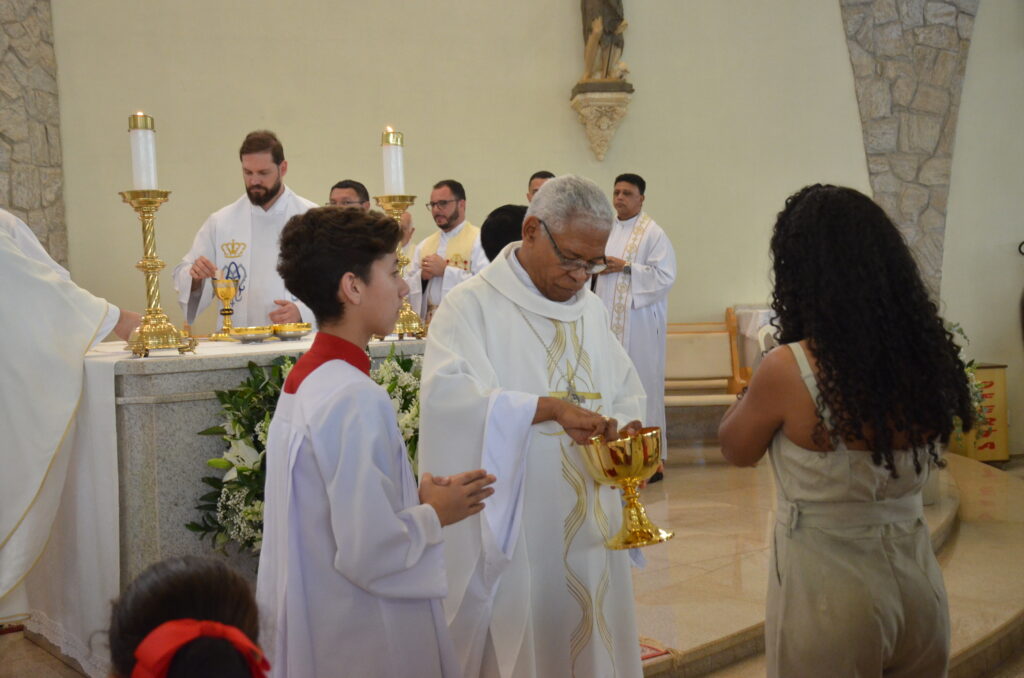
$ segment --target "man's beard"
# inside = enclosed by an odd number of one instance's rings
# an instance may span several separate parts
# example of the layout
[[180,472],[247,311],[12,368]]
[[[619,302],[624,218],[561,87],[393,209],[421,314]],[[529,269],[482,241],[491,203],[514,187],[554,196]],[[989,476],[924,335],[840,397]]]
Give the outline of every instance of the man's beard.
[[439,225],[435,218],[435,223],[438,227],[440,229],[444,231],[450,229],[458,223],[457,219],[459,215],[457,208],[452,214],[444,217],[445,221]]
[[265,189],[261,186],[253,187],[246,187],[246,191],[248,198],[253,205],[258,207],[262,207],[275,198],[281,190],[282,184],[280,176],[270,189]]

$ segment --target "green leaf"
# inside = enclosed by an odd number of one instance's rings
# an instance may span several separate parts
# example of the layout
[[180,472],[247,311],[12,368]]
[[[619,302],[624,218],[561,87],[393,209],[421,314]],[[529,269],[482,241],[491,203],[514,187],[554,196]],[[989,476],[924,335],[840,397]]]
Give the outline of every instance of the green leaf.
[[202,430],[197,435],[228,435],[226,430],[223,426],[219,425]]
[[209,467],[225,470],[229,470],[233,467],[232,463],[226,459],[222,458],[214,458],[216,459],[211,459],[206,462]]

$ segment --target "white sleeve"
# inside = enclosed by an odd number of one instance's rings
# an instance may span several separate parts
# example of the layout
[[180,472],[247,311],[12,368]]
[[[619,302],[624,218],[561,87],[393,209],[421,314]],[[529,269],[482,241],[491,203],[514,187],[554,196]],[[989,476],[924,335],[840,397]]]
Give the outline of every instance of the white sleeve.
[[100,343],[112,332],[120,317],[120,308],[108,302],[108,306],[106,315],[100,326],[95,338],[89,348],[93,348]]
[[54,260],[43,247],[35,235],[25,223],[12,215],[10,216],[14,226],[12,235],[17,246],[25,256],[48,266],[60,277],[64,280],[70,280],[69,272]]
[[657,230],[649,235],[651,242],[645,249],[644,255],[631,264],[631,288],[633,308],[641,308],[667,299],[668,295],[676,276],[676,258],[670,239],[661,228],[651,224]]
[[389,398],[374,385],[352,389],[313,416],[309,428],[317,434],[312,448],[327,490],[331,528],[338,548],[335,558],[335,568],[350,581],[374,595],[391,598],[441,598],[447,589],[443,559],[442,530],[437,514],[431,506],[419,504],[403,507],[403,482],[414,482]]
[[209,305],[213,298],[212,287],[204,279],[196,290],[191,290],[192,279],[189,271],[194,262],[201,256],[205,257],[216,265],[217,261],[215,239],[216,223],[212,214],[196,234],[191,249],[174,269],[172,274],[175,288],[178,294],[178,301],[182,309],[187,324],[193,324],[196,317]]

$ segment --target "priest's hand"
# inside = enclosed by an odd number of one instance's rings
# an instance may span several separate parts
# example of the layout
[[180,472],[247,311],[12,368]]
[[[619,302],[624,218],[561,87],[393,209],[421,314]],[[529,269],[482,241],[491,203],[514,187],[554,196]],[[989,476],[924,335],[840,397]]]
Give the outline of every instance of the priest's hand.
[[[621,438],[638,434],[643,426],[639,420],[633,420],[613,434],[613,437],[617,438]],[[615,419],[610,419],[609,421],[614,423]]]
[[273,324],[281,324],[302,322],[301,314],[298,308],[294,303],[284,300],[274,300],[274,304],[278,307],[269,313],[269,318]]
[[139,313],[120,309],[119,318],[113,329],[114,334],[123,340],[128,340],[131,334],[141,323],[141,316]]
[[436,254],[432,254],[422,258],[421,263],[421,267],[422,271],[421,275],[423,280],[429,280],[434,277],[443,276],[447,263],[444,258]]
[[460,521],[483,510],[483,500],[494,493],[494,489],[489,486],[495,482],[496,477],[481,469],[461,473],[446,477],[435,477],[428,473],[423,473],[420,479],[419,494],[420,501],[433,507],[437,514],[441,525],[446,526]]
[[189,269],[189,273],[192,279],[192,284],[191,286],[193,290],[198,289],[204,279],[216,277],[217,269],[213,262],[203,256],[199,256],[193,263]]
[[627,262],[623,259],[611,256],[605,256],[607,267],[599,275],[603,275],[621,272],[626,264]]
[[538,406],[532,423],[540,423],[544,421],[554,421],[559,424],[576,444],[585,444],[590,437],[604,433],[606,429],[606,418],[599,414],[560,399],[548,396],[538,397]]
[[401,246],[404,248],[410,241],[415,231],[415,228],[412,223],[412,215],[406,211],[401,216],[399,221],[402,233]]

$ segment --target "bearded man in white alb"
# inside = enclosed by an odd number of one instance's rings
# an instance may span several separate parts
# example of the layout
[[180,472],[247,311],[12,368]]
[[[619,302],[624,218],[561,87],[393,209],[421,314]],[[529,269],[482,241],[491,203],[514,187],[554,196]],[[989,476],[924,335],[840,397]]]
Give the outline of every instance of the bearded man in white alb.
[[[622,174],[615,179],[613,201],[617,216],[605,250],[608,266],[595,280],[594,290],[604,302],[610,317],[611,328],[633,361],[647,394],[646,425],[662,427],[662,458],[666,457],[668,448],[665,434],[664,384],[667,316],[667,298],[676,278],[676,258],[670,239],[642,208],[645,197],[646,182],[637,174]],[[662,477],[660,470],[651,480],[656,481]]]
[[187,324],[191,323],[213,300],[212,285],[206,281],[217,276],[237,281],[237,294],[232,302],[234,326],[261,326],[271,324],[314,321],[312,312],[287,291],[277,270],[278,242],[283,227],[292,216],[303,213],[316,204],[297,195],[282,182],[288,168],[281,143],[272,132],[261,130],[247,134],[239,152],[246,193],[233,203],[211,214],[197,234],[191,249],[173,271],[174,284]]
[[535,195],[522,226],[522,241],[509,244],[484,271],[450,291],[434,318],[427,341],[422,382],[420,468],[436,475],[485,466],[498,477],[493,496],[483,512],[445,530],[445,556],[449,587],[445,611],[464,676],[538,677],[569,676],[636,678],[642,675],[630,572],[630,552],[608,550],[603,542],[621,526],[621,503],[617,490],[597,486],[587,473],[576,444],[599,432],[614,437],[620,420],[637,428],[645,406],[642,385],[625,351],[608,328],[603,304],[585,287],[591,275],[605,267],[604,247],[614,216],[607,199],[593,182],[572,175],[548,180]]

